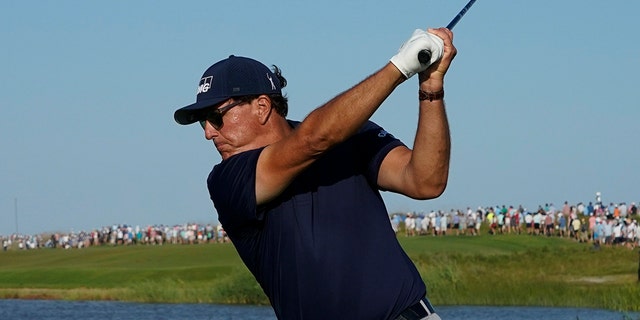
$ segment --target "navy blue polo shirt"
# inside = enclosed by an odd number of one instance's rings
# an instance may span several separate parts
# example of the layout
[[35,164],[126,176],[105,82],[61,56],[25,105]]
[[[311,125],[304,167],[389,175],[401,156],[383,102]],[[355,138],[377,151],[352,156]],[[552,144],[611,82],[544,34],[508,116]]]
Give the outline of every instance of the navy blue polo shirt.
[[257,206],[255,195],[256,164],[262,148],[234,155],[214,167],[208,179],[208,187],[221,223],[237,250],[241,258],[263,289],[279,319],[391,319],[424,296],[426,288],[416,268],[399,244],[391,227],[388,214],[376,183],[380,165],[388,151],[403,144],[374,123],[369,122],[354,136],[327,152],[296,178],[282,194],[268,204]]

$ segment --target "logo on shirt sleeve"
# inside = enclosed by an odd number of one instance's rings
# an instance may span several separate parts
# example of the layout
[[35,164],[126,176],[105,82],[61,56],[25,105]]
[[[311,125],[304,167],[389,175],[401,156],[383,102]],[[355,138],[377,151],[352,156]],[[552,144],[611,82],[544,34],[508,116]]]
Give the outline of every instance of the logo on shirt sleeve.
[[379,138],[383,138],[387,136],[393,137],[392,135],[383,129],[379,131],[378,136]]

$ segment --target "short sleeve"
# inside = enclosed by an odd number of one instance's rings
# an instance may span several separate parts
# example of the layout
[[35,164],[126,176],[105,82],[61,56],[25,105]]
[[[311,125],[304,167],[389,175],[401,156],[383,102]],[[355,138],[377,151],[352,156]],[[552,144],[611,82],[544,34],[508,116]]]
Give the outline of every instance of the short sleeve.
[[255,185],[257,160],[263,148],[260,148],[235,155],[215,166],[208,177],[207,182],[210,196],[218,213],[219,219],[221,223],[227,232],[232,232],[232,229],[241,229],[245,226],[253,225],[263,218],[257,214],[256,206]]

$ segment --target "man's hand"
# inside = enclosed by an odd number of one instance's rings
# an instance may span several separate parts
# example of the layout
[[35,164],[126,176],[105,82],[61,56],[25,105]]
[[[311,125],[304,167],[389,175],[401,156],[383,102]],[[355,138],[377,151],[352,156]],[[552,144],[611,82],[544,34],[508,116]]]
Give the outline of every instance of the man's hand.
[[[411,36],[400,48],[397,54],[393,56],[390,60],[401,72],[407,79],[419,72],[426,70],[429,66],[437,61],[442,57],[444,49],[444,44],[442,39],[436,35],[420,29],[416,29]],[[429,50],[431,53],[431,59],[426,63],[421,63],[418,58],[418,54],[423,50]]]
[[443,42],[443,52],[441,58],[423,71],[420,72],[419,77],[420,86],[423,90],[430,91],[438,91],[442,89],[444,76],[448,70],[451,63],[457,53],[457,50],[453,44],[453,32],[446,28],[439,28],[437,29],[428,29],[429,34],[442,40]]

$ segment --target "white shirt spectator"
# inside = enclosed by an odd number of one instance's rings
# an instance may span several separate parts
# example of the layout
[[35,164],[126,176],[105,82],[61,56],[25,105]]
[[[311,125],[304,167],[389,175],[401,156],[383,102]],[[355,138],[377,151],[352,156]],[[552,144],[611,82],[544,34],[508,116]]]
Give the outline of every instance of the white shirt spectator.
[[621,203],[618,208],[619,210],[620,215],[622,218],[626,218],[628,211],[628,209],[626,203]]
[[428,217],[424,217],[421,222],[421,226],[423,231],[427,231],[428,229],[430,219]]

